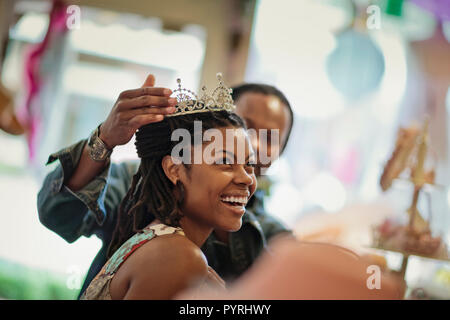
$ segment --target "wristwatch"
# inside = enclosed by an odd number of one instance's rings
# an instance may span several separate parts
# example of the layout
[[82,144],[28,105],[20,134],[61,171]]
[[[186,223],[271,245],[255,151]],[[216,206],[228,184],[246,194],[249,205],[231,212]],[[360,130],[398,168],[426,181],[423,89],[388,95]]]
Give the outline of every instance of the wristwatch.
[[100,124],[93,132],[90,137],[88,142],[89,150],[89,154],[92,160],[97,161],[103,161],[107,160],[110,156],[112,152],[112,149],[108,149],[105,144],[100,138],[99,135],[100,131],[99,133]]

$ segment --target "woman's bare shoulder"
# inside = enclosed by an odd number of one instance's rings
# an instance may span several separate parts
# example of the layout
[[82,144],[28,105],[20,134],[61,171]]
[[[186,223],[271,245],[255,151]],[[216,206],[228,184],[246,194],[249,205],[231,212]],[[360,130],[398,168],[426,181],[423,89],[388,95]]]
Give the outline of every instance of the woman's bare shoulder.
[[172,295],[189,286],[194,282],[199,281],[206,277],[208,272],[208,266],[206,258],[198,246],[183,235],[175,234],[170,234],[156,237],[142,246],[131,255],[124,264],[129,280],[129,289],[125,298],[138,299],[170,299]]
[[143,255],[142,259],[149,260],[154,259],[158,260],[165,259],[174,259],[180,262],[196,261],[200,264],[205,264],[205,268],[208,265],[205,257],[200,248],[185,236],[178,234],[171,234],[169,235],[159,236],[144,245],[141,254]]

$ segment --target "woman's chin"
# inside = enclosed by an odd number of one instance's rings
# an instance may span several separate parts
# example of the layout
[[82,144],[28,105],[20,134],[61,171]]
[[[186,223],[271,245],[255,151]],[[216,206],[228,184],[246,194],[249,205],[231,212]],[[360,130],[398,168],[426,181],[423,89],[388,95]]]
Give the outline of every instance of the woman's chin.
[[227,231],[230,232],[235,232],[239,230],[241,228],[242,224],[242,219],[239,219],[238,221],[228,224],[228,226]]
[[239,230],[241,228],[242,224],[242,219],[234,219],[232,220],[230,219],[226,221],[222,221],[214,225],[216,226],[212,228],[215,230],[220,230],[224,232],[235,232]]

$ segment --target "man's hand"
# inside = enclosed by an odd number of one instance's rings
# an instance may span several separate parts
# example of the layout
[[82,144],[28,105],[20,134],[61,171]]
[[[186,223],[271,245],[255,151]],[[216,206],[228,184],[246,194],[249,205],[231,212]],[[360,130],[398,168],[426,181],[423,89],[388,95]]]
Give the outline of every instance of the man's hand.
[[174,98],[170,98],[172,91],[166,88],[160,88],[154,87],[155,79],[153,75],[149,75],[141,88],[123,91],[120,95],[113,108],[105,121],[100,128],[100,138],[110,150],[118,145],[122,145],[128,143],[138,128],[149,123],[158,122],[164,120],[164,115],[174,113],[177,100]]

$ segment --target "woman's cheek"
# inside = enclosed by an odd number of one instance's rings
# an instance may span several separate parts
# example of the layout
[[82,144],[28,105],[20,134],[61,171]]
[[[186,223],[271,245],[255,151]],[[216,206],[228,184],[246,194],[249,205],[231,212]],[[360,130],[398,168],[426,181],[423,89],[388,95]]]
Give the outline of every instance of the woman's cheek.
[[251,186],[251,194],[254,195],[252,194],[256,191],[257,185],[257,180],[255,175],[254,174],[252,175],[253,183]]

